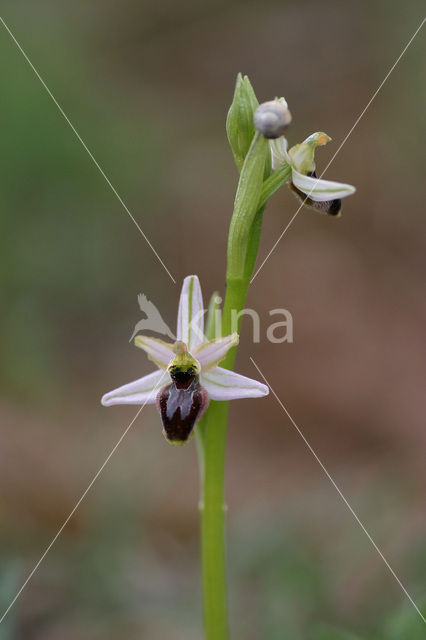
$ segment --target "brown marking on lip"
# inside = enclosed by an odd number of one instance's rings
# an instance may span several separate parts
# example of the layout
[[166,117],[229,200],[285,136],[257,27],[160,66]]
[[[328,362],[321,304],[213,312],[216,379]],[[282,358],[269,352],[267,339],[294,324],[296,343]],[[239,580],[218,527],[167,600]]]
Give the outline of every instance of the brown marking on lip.
[[173,444],[184,444],[189,440],[196,422],[200,419],[208,403],[208,396],[206,391],[199,381],[199,376],[191,369],[187,371],[171,370],[170,373],[172,380],[170,384],[161,389],[157,397],[157,404],[162,420],[166,439]]

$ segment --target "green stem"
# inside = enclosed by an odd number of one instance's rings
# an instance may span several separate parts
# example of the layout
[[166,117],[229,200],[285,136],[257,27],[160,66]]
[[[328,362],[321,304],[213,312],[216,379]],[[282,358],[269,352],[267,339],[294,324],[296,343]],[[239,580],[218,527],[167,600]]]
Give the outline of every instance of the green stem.
[[[227,607],[226,572],[225,521],[226,508],[224,499],[226,439],[228,416],[228,402],[218,402],[212,401],[204,420],[202,435],[204,476],[203,489],[204,497],[201,506],[202,521],[201,528],[205,636],[206,640],[226,640],[228,636]],[[222,330],[224,335],[231,332],[232,316],[232,309],[239,311],[243,309],[250,278],[243,280],[228,281],[223,315]],[[221,366],[232,369],[234,364],[236,349],[232,349]]]
[[[201,505],[202,521],[201,529],[205,636],[206,640],[226,640],[228,636],[226,574],[225,515],[225,463],[226,443],[229,403],[212,401],[201,426],[202,450],[200,460],[204,468],[203,491],[204,497]],[[245,301],[255,261],[247,257],[246,272],[243,279],[228,279],[222,319],[222,335],[228,335],[233,329],[233,313],[241,311],[245,306]],[[253,225],[253,237],[249,244],[257,253],[258,237],[260,232],[259,225],[263,214],[259,210]],[[233,348],[220,366],[233,370],[237,349]],[[250,263],[251,269],[247,268]]]
[[[225,524],[224,485],[227,418],[228,407],[226,403],[216,403],[212,402],[206,419],[206,424],[204,444],[204,496],[201,505],[201,544],[203,575],[203,599],[205,640],[225,640],[228,636],[225,539],[224,528]],[[214,429],[214,437],[212,437],[212,425]]]
[[[198,429],[200,463],[203,469],[203,497],[201,503],[201,544],[202,550],[204,622],[205,640],[226,640],[228,636],[226,576],[225,520],[226,507],[224,500],[226,439],[228,415],[228,402],[212,402]],[[244,309],[245,301],[259,246],[263,211],[266,201],[259,206],[265,174],[269,172],[269,144],[260,134],[255,134],[243,165],[237,190],[228,241],[227,272],[227,287],[223,311],[221,335],[228,335],[239,328],[233,326],[234,315]],[[232,348],[220,366],[233,370],[237,348]]]

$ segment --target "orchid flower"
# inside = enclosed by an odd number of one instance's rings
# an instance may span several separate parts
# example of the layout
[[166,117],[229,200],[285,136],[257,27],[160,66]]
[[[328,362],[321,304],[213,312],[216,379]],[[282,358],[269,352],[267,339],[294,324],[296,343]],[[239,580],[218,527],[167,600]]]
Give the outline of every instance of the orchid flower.
[[288,150],[288,143],[284,136],[269,140],[271,155],[272,170],[276,170],[286,163],[290,165],[292,170],[291,187],[304,203],[318,210],[334,215],[339,215],[341,208],[341,199],[355,193],[355,189],[352,185],[316,178],[314,156],[316,147],[326,145],[331,139],[328,135],[322,132],[316,132],[311,135],[300,144],[294,146]]
[[253,398],[265,396],[269,393],[268,387],[262,383],[218,366],[230,349],[238,344],[239,338],[237,333],[207,341],[204,336],[204,312],[201,288],[197,275],[191,275],[184,279],[180,297],[177,324],[177,342],[167,343],[161,340],[141,335],[135,338],[135,345],[144,350],[157,367],[156,371],[105,394],[101,401],[104,406],[119,404],[152,404],[156,403],[161,415],[166,439],[171,443],[180,444],[187,442],[192,433],[194,425],[201,417],[210,399],[224,401],[242,398]]

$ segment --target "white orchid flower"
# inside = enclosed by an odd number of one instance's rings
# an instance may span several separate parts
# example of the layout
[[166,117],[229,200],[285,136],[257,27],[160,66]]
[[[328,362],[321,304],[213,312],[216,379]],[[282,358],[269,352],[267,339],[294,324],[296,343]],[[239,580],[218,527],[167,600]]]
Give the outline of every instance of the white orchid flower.
[[255,398],[265,396],[269,393],[268,387],[262,383],[218,366],[231,348],[238,344],[238,334],[234,333],[228,336],[206,341],[204,335],[204,311],[202,295],[199,280],[195,274],[184,279],[180,298],[177,323],[177,343],[171,344],[148,336],[137,336],[134,343],[146,352],[149,359],[155,363],[158,369],[152,373],[118,388],[104,395],[101,401],[104,406],[119,404],[157,404],[163,422],[165,438],[176,445],[185,443],[191,435],[195,424],[201,417],[210,399],[225,401],[242,398]]
[[272,169],[276,170],[284,163],[290,164],[292,171],[291,186],[304,203],[332,215],[339,215],[341,207],[341,199],[355,193],[356,189],[352,185],[316,178],[314,156],[316,147],[326,145],[331,139],[328,135],[322,132],[316,132],[307,138],[300,144],[294,146],[288,150],[288,143],[284,136],[269,141],[270,146]]

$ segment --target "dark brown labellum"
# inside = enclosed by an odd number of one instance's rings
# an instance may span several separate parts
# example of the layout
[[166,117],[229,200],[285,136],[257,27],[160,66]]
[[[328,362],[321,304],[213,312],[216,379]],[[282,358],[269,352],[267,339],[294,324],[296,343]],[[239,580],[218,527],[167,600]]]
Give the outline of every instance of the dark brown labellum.
[[169,371],[173,382],[161,389],[157,397],[157,403],[162,420],[167,441],[177,444],[183,444],[189,439],[195,424],[201,417],[207,404],[208,397],[206,391],[199,381],[199,377],[193,369],[182,371],[177,369]]
[[[326,201],[321,202],[315,201],[310,198],[291,183],[290,182],[290,187],[294,193],[298,196],[302,203],[322,213],[325,213],[334,216],[339,216],[341,209],[341,199],[337,199]],[[308,176],[315,178],[317,178],[316,172],[312,171],[307,173]]]

